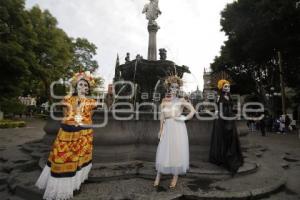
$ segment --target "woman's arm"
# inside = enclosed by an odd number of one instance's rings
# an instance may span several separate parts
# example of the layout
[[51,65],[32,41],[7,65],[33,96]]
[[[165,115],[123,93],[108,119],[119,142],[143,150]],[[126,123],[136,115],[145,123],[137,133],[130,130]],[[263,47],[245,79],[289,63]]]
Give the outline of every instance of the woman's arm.
[[61,101],[62,106],[63,104],[63,116],[66,117],[67,117],[69,112],[70,112],[72,108],[71,107],[70,96],[69,95],[65,96]]
[[186,101],[187,100],[183,99],[184,105],[186,108],[190,110],[190,113],[186,116],[187,120],[191,119],[194,115],[196,112],[196,111],[191,103]]
[[89,108],[91,111],[96,109],[98,105],[96,104],[98,103],[97,100],[93,99],[90,99],[89,104],[90,107]]
[[186,116],[181,116],[176,118],[177,120],[181,120],[183,121],[188,120],[192,118],[196,112],[196,111],[191,103],[190,103],[183,98],[181,100],[182,106],[188,109],[189,110],[190,110],[189,114]]
[[160,105],[160,128],[158,138],[160,139],[162,134],[163,126],[165,119],[165,117],[162,111],[162,110],[164,106],[164,101],[166,100],[163,99],[161,104]]

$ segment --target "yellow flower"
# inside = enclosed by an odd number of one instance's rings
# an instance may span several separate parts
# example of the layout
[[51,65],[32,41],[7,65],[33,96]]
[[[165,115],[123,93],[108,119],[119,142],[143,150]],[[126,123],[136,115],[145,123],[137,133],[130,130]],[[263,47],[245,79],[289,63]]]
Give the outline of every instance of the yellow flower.
[[218,81],[218,89],[221,90],[225,84],[230,84],[230,82],[224,79],[222,79]]

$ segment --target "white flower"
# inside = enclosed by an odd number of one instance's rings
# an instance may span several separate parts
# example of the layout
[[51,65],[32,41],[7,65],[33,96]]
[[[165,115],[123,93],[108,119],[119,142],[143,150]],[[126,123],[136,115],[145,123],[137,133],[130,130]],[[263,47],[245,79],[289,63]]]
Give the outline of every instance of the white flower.
[[91,75],[90,71],[87,71],[85,72],[86,76],[91,76]]

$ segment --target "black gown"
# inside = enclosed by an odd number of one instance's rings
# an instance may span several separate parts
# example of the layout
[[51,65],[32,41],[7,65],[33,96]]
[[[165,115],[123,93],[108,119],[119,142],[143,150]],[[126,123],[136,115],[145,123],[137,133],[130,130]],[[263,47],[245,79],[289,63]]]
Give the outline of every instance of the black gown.
[[235,174],[238,170],[243,164],[244,162],[240,144],[239,137],[237,131],[235,120],[225,120],[220,117],[221,108],[223,112],[223,116],[231,117],[235,115],[232,110],[232,105],[230,97],[228,101],[222,94],[218,102],[218,106],[219,110],[218,119],[214,120],[210,146],[209,161],[214,164],[222,166],[228,170],[231,174]]

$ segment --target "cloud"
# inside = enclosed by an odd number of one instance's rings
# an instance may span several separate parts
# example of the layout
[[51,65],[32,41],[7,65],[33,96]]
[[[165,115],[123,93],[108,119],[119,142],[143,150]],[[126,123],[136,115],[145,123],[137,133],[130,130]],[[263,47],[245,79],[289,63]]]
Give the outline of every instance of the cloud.
[[[132,59],[137,54],[141,54],[145,59],[147,56],[148,34],[147,29],[147,22],[144,15],[141,12],[144,5],[149,2],[146,0],[75,0],[70,1],[56,0],[26,0],[26,7],[30,8],[34,5],[38,4],[40,8],[49,10],[57,19],[60,27],[66,31],[69,36],[76,37],[84,37],[98,46],[97,59],[100,66],[98,73],[105,78],[107,84],[111,82],[114,75],[114,68],[117,52],[120,56],[121,64],[124,60],[126,52],[130,52]],[[190,0],[160,0],[159,4],[162,14],[157,21],[161,28],[157,34],[157,44],[158,48],[166,48],[168,52],[168,59],[175,61],[178,65],[186,65],[190,67],[192,74],[184,77],[186,84],[185,89],[189,91],[196,89],[197,85],[202,88],[203,84],[202,75],[204,67],[208,68],[214,57],[219,54],[220,47],[225,39],[225,35],[220,30],[220,13],[224,8],[226,4],[232,2],[232,0],[216,0],[212,1]]]

